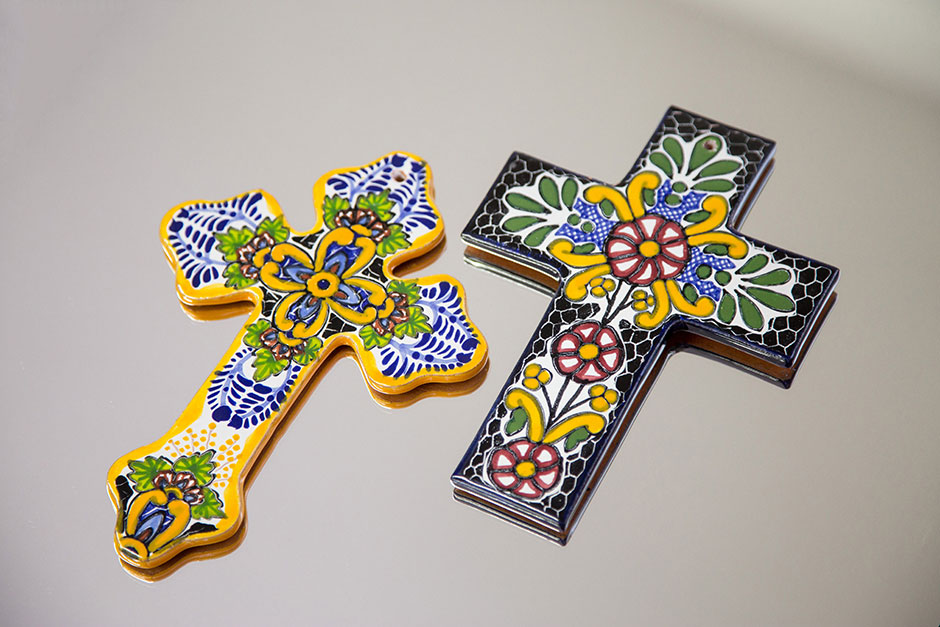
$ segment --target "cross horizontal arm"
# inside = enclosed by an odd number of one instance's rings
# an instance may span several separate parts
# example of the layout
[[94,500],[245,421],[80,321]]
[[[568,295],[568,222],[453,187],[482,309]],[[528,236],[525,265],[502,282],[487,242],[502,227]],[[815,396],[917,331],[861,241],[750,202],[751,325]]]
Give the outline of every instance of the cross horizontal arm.
[[244,482],[250,467],[293,402],[333,350],[343,345],[353,348],[369,387],[381,394],[399,394],[426,383],[465,381],[485,366],[486,343],[468,317],[464,288],[452,278],[441,275],[408,280],[395,278],[391,271],[397,263],[429,252],[443,236],[442,222],[432,199],[430,171],[425,161],[405,153],[393,153],[362,167],[336,170],[320,178],[314,189],[318,223],[310,233],[297,234],[285,223],[275,200],[260,190],[220,202],[200,201],[177,206],[163,221],[164,247],[176,273],[179,296],[185,303],[197,305],[250,300],[255,306],[248,322],[171,429],[162,438],[119,458],[109,470],[109,490],[118,515],[114,541],[123,560],[141,568],[157,567],[186,548],[220,542],[235,533],[244,512]]
[[674,108],[669,110],[627,178],[611,186],[515,152],[511,157],[462,235],[472,249],[467,256],[529,279],[557,283],[555,298],[470,448],[452,478],[458,497],[564,542],[670,349],[691,346],[788,384],[818,324],[832,302],[838,269],[742,235],[737,229],[770,170],[774,143]]

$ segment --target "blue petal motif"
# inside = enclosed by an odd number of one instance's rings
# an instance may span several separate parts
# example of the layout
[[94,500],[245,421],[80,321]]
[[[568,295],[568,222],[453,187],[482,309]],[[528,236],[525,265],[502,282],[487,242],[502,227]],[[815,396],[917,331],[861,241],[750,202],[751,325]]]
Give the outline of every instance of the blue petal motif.
[[207,405],[213,419],[218,422],[224,422],[234,429],[248,428],[263,422],[279,409],[302,368],[300,365],[292,362],[284,371],[261,382],[254,381],[251,376],[251,369],[249,363],[253,358],[253,348],[243,347],[237,351],[223,368],[215,373],[216,377],[209,386],[207,397]]
[[318,313],[322,303],[322,299],[310,295],[306,295],[295,302],[290,308],[285,318],[297,322],[305,322],[315,317]]
[[428,317],[433,332],[420,334],[416,338],[406,337],[401,339],[393,338],[388,345],[378,350],[377,361],[380,369],[384,375],[397,378],[406,377],[417,372],[448,371],[469,363],[479,342],[462,311],[462,300],[455,285],[445,280],[435,284],[422,286],[420,299],[417,303]]
[[216,248],[215,234],[233,227],[255,229],[265,217],[273,217],[262,194],[253,192],[220,203],[194,203],[180,208],[168,224],[168,239],[184,276],[195,288],[211,283],[224,284],[222,272],[228,263]]
[[[428,178],[427,164],[402,154],[391,154],[375,163],[353,171],[335,175],[327,181],[326,195],[339,195],[347,199],[354,207],[357,197],[369,193],[380,193],[386,189],[390,189],[389,198],[396,206],[390,224],[400,224],[408,239],[413,242],[418,237],[434,229],[439,219],[429,203],[425,189]],[[396,181],[393,175],[397,171],[404,175],[404,181]]]
[[328,248],[324,259],[323,270],[334,274],[338,277],[343,275],[346,271],[355,261],[363,250],[359,247],[355,246],[343,246],[335,243],[331,243]]
[[278,278],[286,281],[290,281],[301,284],[305,284],[307,280],[313,273],[311,269],[291,257],[287,257],[278,265]]

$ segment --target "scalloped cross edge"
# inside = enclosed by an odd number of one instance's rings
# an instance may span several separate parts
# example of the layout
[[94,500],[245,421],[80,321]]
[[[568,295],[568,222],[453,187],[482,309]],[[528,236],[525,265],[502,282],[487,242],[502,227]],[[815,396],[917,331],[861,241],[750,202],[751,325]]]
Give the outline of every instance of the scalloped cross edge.
[[472,378],[486,363],[487,343],[468,316],[465,294],[460,283],[446,274],[401,280],[392,273],[401,262],[426,254],[443,239],[443,221],[434,203],[431,170],[423,158],[397,151],[364,166],[333,170],[314,185],[315,227],[305,234],[290,229],[275,199],[259,189],[222,201],[192,201],[173,208],[160,224],[163,246],[176,275],[177,293],[183,304],[203,307],[247,300],[255,306],[242,330],[171,429],[161,439],[124,455],[113,464],[108,475],[109,494],[117,512],[114,540],[120,559],[138,568],[156,568],[188,548],[223,542],[234,534],[244,518],[244,479],[279,422],[331,352],[343,345],[352,348],[368,386],[380,394],[401,394],[426,383],[454,383]]

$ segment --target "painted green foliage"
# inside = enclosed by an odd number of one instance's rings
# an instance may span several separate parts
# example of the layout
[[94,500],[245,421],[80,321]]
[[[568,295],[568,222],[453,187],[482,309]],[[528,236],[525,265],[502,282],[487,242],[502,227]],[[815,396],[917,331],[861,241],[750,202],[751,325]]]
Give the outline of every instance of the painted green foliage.
[[380,319],[375,324],[362,327],[358,333],[363,342],[364,347],[368,350],[387,346],[394,336],[400,339],[406,336],[415,338],[418,334],[432,332],[428,317],[417,303],[420,297],[420,286],[414,281],[392,280],[387,287],[390,294],[394,293],[401,294],[406,298],[407,306],[402,314],[402,319],[396,323],[392,329],[386,330]]
[[[192,504],[190,512],[193,519],[214,519],[226,517],[219,495],[209,486],[214,479],[216,464],[213,460],[216,451],[211,449],[188,456],[182,456],[172,461],[163,456],[158,457],[148,456],[139,460],[129,460],[128,465],[130,472],[127,477],[133,485],[133,489],[140,493],[158,489],[164,490],[188,483],[183,500]],[[194,482],[189,484],[189,478]]]
[[[717,159],[724,146],[724,140],[717,135],[706,135],[695,142],[687,161],[680,143],[676,138],[669,136],[664,139],[660,148],[650,154],[649,161],[662,170],[670,179],[682,177],[689,182],[693,191],[727,193],[735,188],[731,176],[743,166],[739,161],[732,159]],[[681,187],[674,190],[678,192],[685,191],[686,186],[683,182]],[[652,192],[646,198],[647,204],[652,204]]]
[[[792,275],[790,270],[783,268],[776,268],[764,271],[770,260],[766,254],[758,253],[748,258],[744,264],[730,272],[723,270],[714,273],[714,281],[723,288],[723,293],[717,308],[717,317],[722,323],[730,324],[738,312],[746,326],[752,330],[759,331],[763,329],[765,322],[764,317],[756,302],[775,312],[788,313],[795,311],[795,303],[789,295],[779,291],[790,282]],[[703,279],[712,275],[712,268],[706,264],[701,264],[696,271],[697,275]],[[724,254],[728,254],[725,246]]]
[[265,319],[260,319],[246,327],[243,342],[254,349],[255,360],[252,364],[254,371],[253,378],[259,382],[283,371],[292,361],[301,365],[307,365],[317,358],[323,342],[317,337],[308,338],[296,346],[289,347],[281,343],[276,330],[272,328],[271,322]]
[[[542,244],[549,235],[558,228],[558,224],[545,222],[552,210],[572,210],[580,187],[574,178],[567,178],[560,187],[551,177],[543,176],[538,183],[539,200],[516,192],[507,193],[505,200],[511,207],[535,215],[526,215],[509,218],[502,223],[502,228],[509,232],[521,232],[529,230],[523,241],[525,245],[534,248]],[[609,212],[613,213],[612,205]]]
[[[329,230],[347,228],[375,242],[375,256],[384,257],[408,248],[411,244],[402,226],[391,222],[395,216],[395,202],[390,196],[390,190],[362,194],[353,202],[339,195],[326,196],[322,203],[324,226]],[[255,229],[234,227],[222,232],[215,233],[216,247],[228,263],[223,273],[226,279],[226,286],[241,289],[257,284],[266,285],[260,275],[258,255],[269,254],[274,246],[288,241],[290,233],[281,216],[265,219]],[[252,377],[259,382],[284,372],[292,362],[304,366],[318,358],[324,342],[318,337],[295,338],[274,328],[272,319],[260,319],[246,327],[242,342],[253,349]],[[386,346],[393,337],[412,337],[432,331],[428,317],[418,305],[420,290],[415,281],[391,281],[386,289],[389,294],[398,293],[407,298],[407,307],[394,308],[391,325],[377,321],[358,330],[367,349]]]
[[290,231],[284,223],[282,215],[272,219],[267,217],[254,229],[233,227],[226,231],[215,234],[218,249],[229,263],[223,272],[226,281],[225,285],[237,289],[243,289],[256,283],[258,279],[256,270],[251,266],[249,256],[262,249],[286,241]]
[[[389,197],[389,189],[378,193],[367,193],[357,199],[355,209],[361,212],[359,216],[353,216],[356,222],[368,228],[382,228],[388,230],[376,245],[376,254],[382,258],[409,247],[410,242],[400,224],[386,224],[393,218],[394,203]],[[338,195],[325,197],[323,205],[324,221],[328,228],[335,228],[342,225],[338,220],[339,214],[353,209],[347,199]],[[347,220],[347,227],[351,221]]]

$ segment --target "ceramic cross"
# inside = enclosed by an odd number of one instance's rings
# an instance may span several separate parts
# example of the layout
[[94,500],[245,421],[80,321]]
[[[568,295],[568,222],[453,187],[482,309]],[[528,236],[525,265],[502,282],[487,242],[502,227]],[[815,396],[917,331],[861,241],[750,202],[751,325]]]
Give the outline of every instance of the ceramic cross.
[[677,109],[669,110],[629,175],[619,185],[607,185],[518,153],[513,154],[463,234],[472,258],[560,288],[481,429],[452,477],[457,497],[564,544],[670,349],[691,345],[789,384],[817,323],[831,304],[837,269],[739,234],[736,230],[770,170],[775,143]]
[[301,234],[289,229],[275,200],[260,189],[220,202],[196,201],[177,206],[162,220],[161,233],[166,254],[175,269],[179,298],[188,305],[209,305],[248,300],[255,310],[215,369],[165,436],[118,459],[109,471],[109,493],[118,512],[115,539],[120,558],[137,567],[154,568],[188,547],[221,542],[236,532],[244,513],[244,478],[275,427],[330,352],[343,345],[353,348],[369,387],[393,395],[429,382],[451,382],[469,379],[485,364],[486,344],[468,317],[463,287],[447,275],[400,281],[390,273],[401,262],[428,252],[443,239],[443,224],[433,201],[431,173],[425,161],[406,153],[393,153],[363,167],[336,170],[322,177],[313,188],[317,219],[314,230]]

